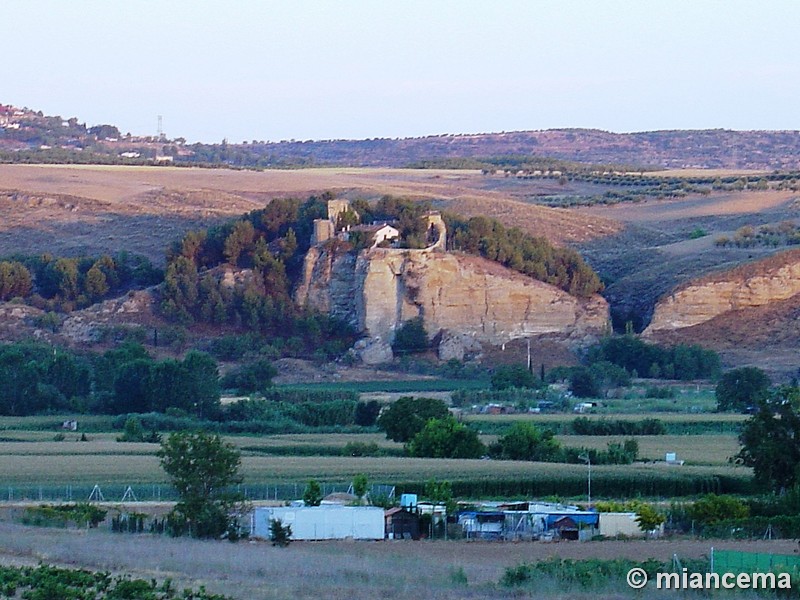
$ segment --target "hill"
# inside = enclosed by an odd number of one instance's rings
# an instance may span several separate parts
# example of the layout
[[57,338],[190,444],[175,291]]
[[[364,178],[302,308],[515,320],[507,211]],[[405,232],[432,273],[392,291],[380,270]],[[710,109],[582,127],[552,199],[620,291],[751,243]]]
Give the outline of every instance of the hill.
[[444,135],[397,139],[380,138],[361,140],[254,141],[240,144],[188,144],[185,139],[123,134],[116,126],[107,124],[88,126],[74,117],[47,116],[29,109],[0,105],[0,159],[4,162],[106,163],[141,164],[156,162],[180,164],[209,164],[264,168],[308,166],[369,166],[373,167],[448,166],[482,168],[532,156],[599,165],[632,165],[638,168],[668,168],[800,170],[800,131],[781,131],[686,130],[619,133],[588,129],[571,129]]

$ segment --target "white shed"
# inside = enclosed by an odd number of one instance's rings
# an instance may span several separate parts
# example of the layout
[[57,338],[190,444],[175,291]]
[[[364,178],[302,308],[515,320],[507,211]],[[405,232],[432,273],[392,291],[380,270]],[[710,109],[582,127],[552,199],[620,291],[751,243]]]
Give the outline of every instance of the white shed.
[[292,531],[291,540],[359,539],[364,540],[378,540],[384,538],[384,510],[379,507],[360,507],[327,505],[315,507],[260,507],[255,509],[251,521],[251,537],[269,539],[270,520],[279,520],[282,524],[291,526]]

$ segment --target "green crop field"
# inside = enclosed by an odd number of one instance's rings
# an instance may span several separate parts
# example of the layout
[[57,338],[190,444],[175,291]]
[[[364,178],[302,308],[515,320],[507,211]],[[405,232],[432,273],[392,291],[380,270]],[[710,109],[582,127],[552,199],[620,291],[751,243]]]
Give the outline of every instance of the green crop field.
[[459,390],[474,390],[487,389],[490,381],[479,379],[449,379],[429,378],[431,379],[387,381],[343,382],[339,383],[286,384],[275,387],[277,389],[296,389],[318,391],[353,391],[359,393],[384,392],[437,392]]

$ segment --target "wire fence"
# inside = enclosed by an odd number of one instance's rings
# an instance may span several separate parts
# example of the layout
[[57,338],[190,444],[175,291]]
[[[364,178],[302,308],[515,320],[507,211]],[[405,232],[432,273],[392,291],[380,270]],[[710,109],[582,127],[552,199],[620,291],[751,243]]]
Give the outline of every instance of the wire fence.
[[[33,485],[29,486],[9,485],[0,485],[0,503],[31,502],[51,503],[56,502],[169,502],[178,500],[178,493],[172,486],[160,484],[129,484],[109,483],[111,484],[81,485],[64,484],[60,485]],[[301,483],[282,483],[270,484],[241,484],[231,490],[241,493],[248,501],[289,501],[301,499],[307,485]],[[352,485],[345,483],[320,483],[323,497],[333,493],[352,493]],[[396,494],[394,486],[379,484],[373,484],[367,493],[372,497],[385,496],[391,498]]]

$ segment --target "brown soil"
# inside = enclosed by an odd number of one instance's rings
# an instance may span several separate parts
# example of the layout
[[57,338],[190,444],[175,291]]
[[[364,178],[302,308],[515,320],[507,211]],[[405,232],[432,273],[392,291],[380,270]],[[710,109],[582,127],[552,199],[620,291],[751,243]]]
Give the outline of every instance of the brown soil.
[[482,189],[483,177],[479,172],[388,169],[316,169],[264,172],[162,167],[144,167],[1,165],[0,170],[0,210],[4,216],[0,229],[0,254],[49,252],[68,254],[114,252],[124,249],[142,254],[162,263],[166,246],[188,230],[207,226],[264,206],[271,198],[291,196],[303,197],[329,190],[342,196],[375,198],[388,194],[440,201],[450,209],[465,215],[486,214],[496,217],[509,226],[518,226],[533,234],[545,236],[557,243],[582,241],[617,231],[620,227],[606,219],[517,202],[502,193]]

